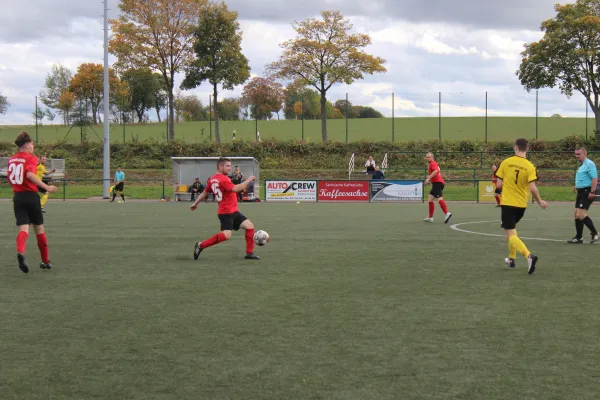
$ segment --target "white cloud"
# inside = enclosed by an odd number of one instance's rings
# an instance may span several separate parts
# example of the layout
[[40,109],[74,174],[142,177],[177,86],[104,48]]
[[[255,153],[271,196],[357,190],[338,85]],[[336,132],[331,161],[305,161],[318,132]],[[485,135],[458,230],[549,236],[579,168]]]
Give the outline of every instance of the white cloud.
[[[438,116],[438,92],[442,91],[442,107],[444,116],[481,115],[485,114],[485,91],[489,92],[488,115],[535,115],[535,95],[526,93],[521,87],[515,75],[523,44],[540,39],[539,22],[552,14],[553,0],[532,0],[537,4],[526,7],[520,3],[510,0],[501,7],[506,13],[476,15],[481,4],[435,0],[430,4],[397,0],[374,0],[368,3],[351,0],[306,0],[301,3],[285,3],[279,0],[257,0],[253,2],[230,0],[228,6],[240,12],[240,24],[244,35],[242,47],[251,64],[251,76],[263,76],[265,65],[277,59],[281,50],[278,43],[295,36],[289,22],[317,15],[322,8],[334,9],[340,7],[351,19],[356,29],[370,34],[373,42],[366,51],[387,59],[387,73],[370,76],[351,85],[334,85],[327,96],[332,101],[344,98],[346,93],[354,104],[370,105],[390,117],[392,110],[392,93],[395,93],[395,116]],[[32,0],[26,3],[18,3],[0,17],[0,92],[8,97],[11,104],[8,114],[0,117],[0,124],[30,124],[35,97],[41,89],[52,64],[62,63],[74,72],[79,64],[86,62],[103,63],[101,4],[67,0],[59,5]],[[577,94],[571,101],[554,90],[540,92],[540,115],[556,113],[572,116],[585,115],[584,100]],[[213,89],[206,83],[189,92],[198,96],[206,104]],[[220,92],[221,98],[241,95],[242,88],[238,87],[231,91]],[[117,14],[117,0],[109,0],[112,18]],[[416,11],[425,7],[431,12],[420,19]],[[518,12],[507,6],[512,2],[524,7]],[[180,73],[175,80],[178,87],[183,78]],[[37,9],[38,13],[24,13],[28,8]],[[16,18],[21,13],[28,15],[26,20]]]

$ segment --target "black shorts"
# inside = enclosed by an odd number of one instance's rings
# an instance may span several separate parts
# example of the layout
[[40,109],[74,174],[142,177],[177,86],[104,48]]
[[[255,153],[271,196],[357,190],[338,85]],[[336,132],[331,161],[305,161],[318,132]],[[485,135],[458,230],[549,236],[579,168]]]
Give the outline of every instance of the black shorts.
[[523,218],[526,208],[515,207],[511,206],[507,206],[501,205],[501,214],[502,228],[507,229],[515,229],[518,222]]
[[577,196],[575,206],[576,209],[583,209],[588,210],[593,202],[594,200],[595,199],[590,200],[588,197],[591,190],[591,187],[586,187],[588,188],[583,188],[577,189]]
[[114,187],[114,191],[122,192],[124,188],[124,182],[121,182]]
[[437,198],[443,197],[443,190],[445,186],[443,183],[439,182],[433,182],[432,184],[432,188],[429,194]]
[[40,199],[36,192],[19,192],[14,194],[13,200],[14,206],[14,212],[17,226],[33,224],[34,225],[43,225],[43,214],[41,208]]
[[495,194],[501,195],[502,193],[502,189],[500,188],[501,189],[496,189],[495,192]]
[[236,212],[232,214],[219,214],[218,217],[220,221],[221,225],[221,231],[230,230],[238,231],[242,223],[248,219],[245,216],[239,212]]

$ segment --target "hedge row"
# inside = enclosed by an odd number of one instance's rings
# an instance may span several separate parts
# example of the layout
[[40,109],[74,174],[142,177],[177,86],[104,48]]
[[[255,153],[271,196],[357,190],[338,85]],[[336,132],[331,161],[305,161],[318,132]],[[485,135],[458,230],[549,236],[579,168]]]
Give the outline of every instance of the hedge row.
[[[256,142],[240,141],[219,145],[213,142],[187,143],[181,141],[161,142],[154,140],[149,140],[120,144],[111,144],[111,164],[130,169],[156,169],[171,168],[170,156],[245,156],[254,157],[260,161],[262,169],[337,169],[346,167],[351,154],[355,153],[357,166],[361,167],[368,156],[372,154],[379,163],[387,152],[391,168],[422,168],[424,151],[439,152],[438,161],[447,168],[478,168],[500,160],[512,151],[512,142],[485,143],[474,141],[424,141],[402,142],[355,142],[347,144],[338,142],[318,143],[271,141]],[[66,158],[67,168],[88,169],[102,168],[103,149],[101,144],[95,143],[74,144],[70,143],[38,144],[37,154],[47,154],[50,158]],[[531,151],[570,152],[579,146],[584,146],[591,151],[600,151],[600,142],[593,139],[587,141],[581,137],[566,137],[559,141],[534,140],[530,144]],[[565,154],[532,154],[532,159],[538,168],[572,168],[574,164],[574,156]],[[0,143],[0,156],[8,156],[16,150],[12,143]],[[484,156],[477,154],[442,154],[446,152],[480,152],[489,152]],[[403,152],[416,152],[416,154],[408,154]]]

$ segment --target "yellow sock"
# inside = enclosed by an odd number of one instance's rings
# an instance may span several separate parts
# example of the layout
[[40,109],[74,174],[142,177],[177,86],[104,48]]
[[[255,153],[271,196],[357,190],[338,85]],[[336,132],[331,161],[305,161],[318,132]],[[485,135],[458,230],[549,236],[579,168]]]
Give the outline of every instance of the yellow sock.
[[509,240],[509,244],[522,254],[526,259],[531,253],[526,246],[517,235],[512,235]]
[[[511,243],[509,239],[508,243],[509,251],[509,258],[514,259],[512,260],[516,259],[517,251],[517,250]],[[515,237],[517,234],[517,232],[515,228]]]
[[516,259],[517,251],[517,249],[512,245],[510,241],[508,242],[509,252],[509,258],[514,259],[512,260]]
[[49,196],[48,195],[47,193],[43,195],[41,199],[41,206],[44,207],[47,201]]

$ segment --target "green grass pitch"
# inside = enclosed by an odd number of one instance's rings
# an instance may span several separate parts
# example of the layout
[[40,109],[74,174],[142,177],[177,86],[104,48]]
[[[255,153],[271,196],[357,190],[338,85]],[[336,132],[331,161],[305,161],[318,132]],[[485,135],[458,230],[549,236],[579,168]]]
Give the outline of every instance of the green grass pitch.
[[434,225],[421,222],[427,211],[427,204],[244,204],[240,208],[257,226],[271,233],[272,243],[255,251],[264,258],[256,262],[243,259],[245,239],[237,232],[232,240],[204,251],[197,262],[192,259],[193,242],[213,235],[218,229],[215,204],[204,204],[193,214],[184,203],[130,203],[49,202],[46,222],[54,270],[40,271],[34,234],[29,237],[27,255],[31,270],[26,276],[17,269],[14,252],[15,232],[11,202],[1,202],[0,279],[0,398],[11,399],[433,399],[595,399],[600,389],[598,377],[600,315],[598,308],[600,277],[597,245],[570,246],[562,241],[573,237],[572,204],[552,204],[547,211],[531,205],[519,227],[519,236],[552,240],[523,240],[541,258],[535,275],[528,275],[524,259],[519,256],[515,271],[503,265],[508,248],[503,238],[456,231],[448,225],[477,221],[496,221],[457,226],[465,230],[502,236],[495,206],[451,203],[452,223],[444,226],[437,206]]
[[[441,126],[442,140],[485,140],[485,117],[442,117],[440,126],[438,117],[411,118],[394,118],[394,135],[392,139],[392,118],[368,119],[353,119],[348,121],[348,141],[353,142],[361,140],[378,141],[393,141],[434,140],[439,138],[439,130]],[[488,141],[514,140],[517,136],[532,139],[536,138],[536,117],[487,117]],[[593,137],[594,127],[594,118],[558,118],[540,117],[538,121],[538,138],[546,140],[558,140],[566,136],[586,134],[586,123],[589,137]],[[130,124],[126,126],[111,124],[110,133],[111,142],[117,142],[130,141],[134,138],[142,140],[153,138],[157,140],[165,140],[166,123],[151,123],[147,124]],[[258,129],[262,140],[270,139],[281,140],[302,140],[302,122],[290,120],[258,121]],[[51,143],[64,139],[70,142],[81,142],[82,131],[79,127],[73,128],[57,125],[45,125],[38,128],[38,138],[40,142]],[[255,140],[256,125],[255,121],[220,121],[221,139],[223,143],[231,142],[234,129],[238,140]],[[209,121],[202,122],[183,122],[175,124],[175,138],[191,142],[197,142],[211,139]],[[329,139],[333,141],[346,141],[346,121],[342,119],[327,121]],[[305,120],[304,125],[304,139],[313,142],[321,142],[321,120]],[[20,131],[27,130],[35,136],[35,126],[0,126],[0,141],[11,142]],[[85,134],[90,142],[101,142],[103,135],[103,125],[87,128]],[[214,121],[212,127],[212,140],[214,140]]]

